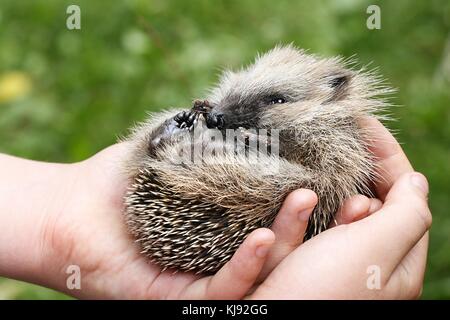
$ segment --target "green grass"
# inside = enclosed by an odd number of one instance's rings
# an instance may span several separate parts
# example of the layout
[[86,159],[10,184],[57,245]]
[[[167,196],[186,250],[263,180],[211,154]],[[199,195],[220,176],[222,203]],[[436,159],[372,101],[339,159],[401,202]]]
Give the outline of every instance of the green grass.
[[[326,1],[162,1],[134,0],[120,1],[2,0],[0,4],[0,84],[16,80],[18,84],[17,94],[0,101],[0,152],[41,160],[70,162],[82,160],[112,143],[134,122],[143,119],[147,112],[173,106],[188,106],[194,98],[203,96],[206,90],[217,78],[218,71],[225,66],[237,67],[252,60],[255,54],[270,48],[278,43],[292,43],[323,55],[354,55],[363,65],[372,62],[398,91],[393,102],[399,106],[391,111],[398,120],[389,125],[399,131],[397,136],[416,169],[426,174],[430,182],[430,203],[434,218],[423,298],[450,298],[450,217],[447,213],[450,206],[450,98],[449,93],[450,71],[450,2],[445,0],[423,1],[360,1],[356,0]],[[41,288],[2,279],[0,283],[0,298],[60,298],[65,296]],[[66,7],[74,2],[81,7],[82,27],[81,31],[70,31],[65,28]],[[370,31],[366,27],[366,7],[375,2],[381,7],[382,29]],[[20,72],[18,77],[11,72]]]

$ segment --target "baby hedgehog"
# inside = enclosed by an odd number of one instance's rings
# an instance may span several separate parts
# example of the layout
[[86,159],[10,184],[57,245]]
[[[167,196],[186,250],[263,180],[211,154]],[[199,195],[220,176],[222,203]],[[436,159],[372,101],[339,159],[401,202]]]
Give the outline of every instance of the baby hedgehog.
[[[366,141],[367,133],[358,123],[362,118],[376,113],[387,106],[383,96],[390,92],[373,73],[349,68],[349,62],[339,58],[321,58],[290,46],[277,47],[257,58],[253,64],[237,72],[226,71],[206,100],[196,101],[191,109],[168,111],[152,115],[149,120],[135,128],[127,140],[131,143],[132,149],[125,165],[130,179],[130,186],[125,198],[126,218],[128,226],[142,248],[144,254],[163,268],[202,273],[213,273],[226,263],[250,232],[261,227],[270,227],[286,196],[295,189],[308,188],[316,192],[319,200],[309,222],[306,239],[316,235],[328,227],[345,199],[359,193],[371,195],[370,185],[375,177],[374,162]],[[250,156],[256,154],[250,146],[254,140],[268,152],[257,153],[256,160]],[[221,133],[220,138],[234,132],[234,139],[218,139],[217,132]],[[237,141],[243,141],[244,152],[238,152]],[[215,146],[214,152],[204,152]],[[189,161],[197,156],[197,161]]]

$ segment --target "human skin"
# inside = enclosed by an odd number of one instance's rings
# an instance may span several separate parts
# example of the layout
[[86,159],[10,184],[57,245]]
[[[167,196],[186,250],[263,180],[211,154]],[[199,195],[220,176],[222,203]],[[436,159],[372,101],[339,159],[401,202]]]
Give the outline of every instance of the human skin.
[[[407,203],[393,196],[387,196],[401,175],[413,171],[401,149],[389,133],[376,120],[368,120],[367,126],[372,126],[378,139],[373,151],[379,158],[384,179],[376,185],[380,200],[357,196],[347,201],[338,213],[337,226],[302,244],[308,218],[317,202],[314,192],[303,189],[295,191],[287,197],[271,229],[258,229],[247,238],[230,261],[214,276],[202,276],[168,270],[163,272],[139,253],[139,248],[127,232],[123,217],[123,197],[128,181],[121,169],[121,159],[128,150],[128,145],[123,143],[112,146],[85,161],[73,164],[44,163],[0,155],[0,275],[43,285],[80,298],[122,298],[151,299],[175,298],[190,299],[295,298],[414,298],[422,285],[428,240],[426,232],[431,222],[425,200]],[[411,228],[416,231],[414,240],[405,231],[405,226],[390,223],[397,212],[420,212],[424,212],[426,223],[415,220],[411,221]],[[381,290],[365,290],[367,264],[377,264],[383,267],[383,286]],[[69,265],[78,265],[81,271],[81,289],[69,289],[66,284]],[[358,277],[350,275],[355,269],[348,269],[350,260],[358,264]],[[336,281],[326,274],[331,271],[338,279],[343,293],[336,288]],[[389,282],[402,289],[387,291]],[[382,236],[391,235],[388,249]],[[414,271],[405,276],[402,271],[405,266]],[[426,229],[420,238],[413,242],[422,229]],[[339,258],[331,259],[334,252],[340,252]]]
[[[126,230],[123,215],[122,201],[127,182],[120,169],[120,159],[128,150],[127,145],[122,143],[108,148],[84,162],[73,164],[55,164],[38,162],[0,155],[0,227],[0,275],[44,285],[80,298],[141,298],[145,299],[162,298],[242,298],[253,285],[257,276],[259,282],[286,256],[302,242],[308,218],[317,202],[315,194],[309,190],[297,190],[288,197],[275,221],[272,230],[260,229],[251,234],[231,261],[213,277],[202,277],[186,273],[161,272],[160,268],[148,262]],[[81,290],[69,290],[66,283],[68,275],[66,271],[69,265],[78,265],[81,270]],[[366,198],[361,204],[347,210],[347,216],[358,216],[369,209],[370,200]]]
[[[343,224],[326,231],[300,246],[292,252],[280,263],[250,297],[259,299],[414,299],[421,296],[428,246],[428,233],[432,220],[431,214],[427,204],[428,186],[427,180],[422,174],[414,172],[412,167],[399,145],[389,132],[378,121],[371,119],[364,119],[364,126],[371,129],[373,137],[372,151],[378,158],[379,173],[384,177],[374,186],[383,206],[362,220],[348,224]],[[373,266],[380,271],[379,289],[368,284],[369,274],[373,272]]]

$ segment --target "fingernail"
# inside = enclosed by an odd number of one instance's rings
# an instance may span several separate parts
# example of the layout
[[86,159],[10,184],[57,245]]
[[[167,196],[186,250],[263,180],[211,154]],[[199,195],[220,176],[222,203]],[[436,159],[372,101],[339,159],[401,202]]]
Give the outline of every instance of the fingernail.
[[256,256],[260,258],[265,258],[269,252],[270,246],[268,245],[260,245],[256,250]]
[[304,210],[299,213],[299,219],[302,221],[308,221],[310,216],[312,212],[312,210],[313,209],[309,208],[305,210]]
[[420,189],[420,190],[426,194],[428,194],[428,190],[429,190],[427,179],[420,173],[416,172],[411,175],[411,180],[413,184],[414,185]]

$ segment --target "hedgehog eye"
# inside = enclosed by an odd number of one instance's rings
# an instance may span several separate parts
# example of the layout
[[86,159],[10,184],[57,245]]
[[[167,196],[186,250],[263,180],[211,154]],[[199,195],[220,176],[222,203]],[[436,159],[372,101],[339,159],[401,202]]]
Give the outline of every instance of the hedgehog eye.
[[278,104],[282,104],[286,102],[287,101],[283,98],[281,97],[274,97],[273,99],[272,97],[269,103],[271,105]]

